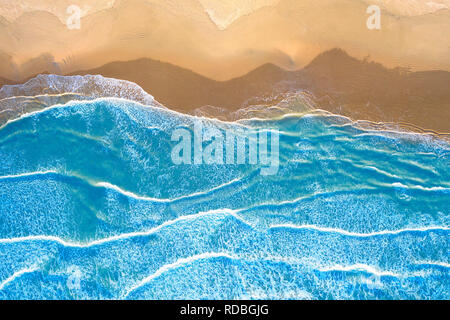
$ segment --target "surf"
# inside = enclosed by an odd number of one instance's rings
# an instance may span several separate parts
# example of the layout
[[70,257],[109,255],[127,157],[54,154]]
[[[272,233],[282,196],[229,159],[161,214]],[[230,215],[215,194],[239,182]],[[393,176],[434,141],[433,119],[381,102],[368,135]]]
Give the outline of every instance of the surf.
[[[130,83],[131,89],[119,96],[108,93],[107,87],[118,88],[105,79],[88,77],[79,89],[71,86],[80,80],[47,77],[26,86],[39,89],[6,88],[3,102],[15,99],[13,94],[39,98],[40,86],[54,80],[51,94],[64,95],[66,90],[81,95],[93,83],[106,90],[86,99],[53,104],[14,115],[0,129],[0,251],[10,258],[0,260],[0,299],[13,298],[22,295],[33,297],[74,298],[242,298],[252,296],[287,298],[295,296],[346,298],[408,298],[411,289],[420,296],[433,292],[435,298],[448,298],[447,276],[450,196],[449,145],[445,139],[425,133],[404,132],[353,122],[349,119],[296,105],[295,99],[285,100],[273,114],[258,114],[251,108],[240,113],[245,119],[230,121],[179,113],[165,108]],[[275,175],[261,177],[262,163],[173,163],[171,153],[177,142],[172,140],[172,133],[180,128],[193,135],[196,125],[219,132],[225,137],[227,132],[238,133],[241,129],[279,133],[279,167]],[[65,286],[75,267],[80,271],[80,291],[52,292],[54,286]],[[211,276],[218,285],[212,289],[202,286]],[[204,149],[210,141],[202,141]],[[94,266],[103,266],[100,272]]]

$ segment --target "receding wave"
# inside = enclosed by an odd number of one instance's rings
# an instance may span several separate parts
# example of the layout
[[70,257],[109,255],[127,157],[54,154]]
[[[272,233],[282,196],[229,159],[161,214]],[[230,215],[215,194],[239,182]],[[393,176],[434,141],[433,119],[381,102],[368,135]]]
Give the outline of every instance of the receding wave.
[[0,124],[8,120],[16,118],[29,112],[46,108],[53,105],[66,103],[70,101],[86,101],[104,97],[113,97],[126,99],[148,105],[153,105],[162,107],[153,97],[136,84],[128,81],[110,78],[106,78],[100,75],[70,76],[48,75],[41,74],[31,79],[24,84],[14,85],[5,85],[0,90],[0,112],[5,112],[5,116],[0,118]]

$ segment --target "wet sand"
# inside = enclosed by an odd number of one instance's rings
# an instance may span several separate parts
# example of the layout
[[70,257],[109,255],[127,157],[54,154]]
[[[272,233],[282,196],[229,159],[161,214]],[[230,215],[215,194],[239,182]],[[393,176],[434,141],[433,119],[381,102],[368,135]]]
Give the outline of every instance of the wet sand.
[[316,107],[354,119],[381,122],[401,123],[407,126],[444,133],[450,132],[450,91],[448,87],[450,80],[450,72],[442,71],[410,72],[400,69],[388,69],[378,63],[355,59],[340,49],[334,49],[317,56],[306,68],[296,71],[287,71],[271,64],[264,65],[243,76],[226,81],[217,81],[209,79],[193,72],[170,64],[148,59],[141,59],[133,61],[111,63],[99,68],[77,72],[73,74],[100,74],[104,76],[135,82],[164,105],[180,112],[191,113],[199,107],[212,106],[231,112],[250,105],[264,104],[269,106],[278,103],[287,93],[299,90],[306,90],[315,95]]

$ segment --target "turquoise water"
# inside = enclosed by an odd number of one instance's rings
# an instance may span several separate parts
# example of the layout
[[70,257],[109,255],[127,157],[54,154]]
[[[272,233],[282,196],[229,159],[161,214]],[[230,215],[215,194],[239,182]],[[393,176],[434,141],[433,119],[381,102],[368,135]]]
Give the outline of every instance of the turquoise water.
[[[229,123],[193,117],[117,99],[101,99],[89,102],[74,102],[33,113],[11,122],[0,128],[0,299],[339,299],[450,299],[449,263],[450,199],[449,143],[424,135],[361,130],[342,118],[330,115],[290,116],[273,120],[253,120],[237,123]],[[169,154],[176,143],[171,140],[172,131],[180,127],[191,130],[198,121],[206,128],[237,131],[243,128],[280,130],[280,166],[277,175],[261,176],[259,165],[174,165]]]

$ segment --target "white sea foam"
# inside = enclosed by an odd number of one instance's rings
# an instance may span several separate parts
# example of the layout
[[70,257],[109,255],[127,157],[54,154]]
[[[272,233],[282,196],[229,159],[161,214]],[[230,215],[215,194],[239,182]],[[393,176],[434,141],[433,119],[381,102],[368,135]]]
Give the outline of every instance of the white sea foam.
[[90,98],[111,97],[123,98],[147,104],[151,104],[155,102],[154,97],[147,93],[138,84],[128,81],[104,77],[100,75],[68,76],[63,76],[51,74],[41,74],[29,80],[25,84],[11,85],[4,85],[0,90],[0,99],[15,97],[32,97],[44,94],[52,95],[65,94],[80,94]]
[[357,167],[361,167],[367,169],[372,170],[380,174],[393,178],[400,178],[397,175],[393,174],[391,174],[374,166],[360,166],[356,164],[353,164]]
[[352,237],[370,237],[386,235],[396,235],[404,233],[417,232],[442,231],[450,231],[449,227],[440,226],[436,226],[417,228],[407,228],[396,230],[385,230],[367,233],[363,233],[351,232],[346,230],[335,228],[322,227],[314,225],[305,225],[283,224],[275,224],[268,227],[271,229],[278,229],[285,228],[289,229],[308,230],[313,230],[326,233],[334,233]]
[[[152,274],[137,282],[136,284],[126,291],[122,298],[125,299],[133,292],[149,283],[153,280],[170,271],[190,264],[198,261],[219,258],[225,258],[233,260],[238,260],[251,262],[256,261],[269,261],[282,262],[278,259],[273,260],[269,258],[255,259],[248,259],[223,252],[208,252],[184,258],[182,258],[172,263],[164,265],[157,270]],[[365,264],[355,264],[351,265],[337,265],[326,267],[317,268],[316,266],[312,268],[321,272],[326,272],[339,271],[343,272],[362,271],[372,274],[379,277],[387,276],[394,277],[401,277],[402,275],[389,271],[382,271],[375,267]]]
[[41,171],[29,172],[11,175],[0,176],[0,180],[15,179],[23,177],[27,177],[45,175],[51,174],[60,175],[82,179],[89,184],[94,187],[106,188],[117,192],[127,197],[132,198],[138,200],[155,202],[164,203],[169,203],[177,201],[191,198],[208,194],[234,184],[235,183],[242,181],[243,177],[236,178],[222,184],[214,187],[207,190],[193,193],[174,198],[156,198],[138,195],[134,193],[123,189],[115,185],[108,182],[100,182],[94,183],[84,178],[74,175],[66,174],[62,174],[54,170],[47,170],[45,171]]
[[209,253],[204,253],[193,256],[186,258],[182,258],[178,260],[173,263],[165,265],[160,268],[154,273],[138,282],[138,283],[129,289],[127,291],[122,298],[125,298],[134,291],[148,283],[154,279],[169,271],[189,264],[196,261],[215,258],[218,258],[239,259],[226,253],[207,252]]
[[[91,105],[98,103],[107,103],[112,107],[122,110],[126,112],[125,106],[132,106],[140,109],[144,111],[152,111],[158,114],[164,113],[175,118],[182,119],[187,119],[193,122],[200,120],[217,126],[225,126],[227,127],[232,126],[236,128],[249,128],[241,123],[216,119],[212,119],[207,117],[184,114],[164,107],[155,101],[149,104],[145,104],[137,101],[119,97],[101,97],[85,101],[79,101],[73,100],[68,102],[53,104],[38,110],[28,111],[21,114],[14,118],[8,119],[5,123],[0,126],[0,130],[15,122],[56,109],[60,109]],[[129,114],[128,115],[132,120],[136,120]],[[142,125],[144,124],[140,123],[138,124]]]
[[146,231],[126,233],[97,240],[87,243],[76,243],[67,241],[55,236],[39,235],[20,237],[0,239],[0,244],[4,244],[19,243],[29,241],[49,241],[58,243],[66,247],[71,247],[84,248],[91,247],[120,240],[124,240],[136,237],[147,236],[155,233],[166,227],[173,225],[181,221],[185,221],[194,220],[201,217],[216,215],[215,214],[232,216],[244,223],[249,224],[237,215],[237,211],[229,209],[217,209],[190,215],[181,216],[169,221],[167,221],[157,226]]
[[13,281],[18,278],[25,274],[34,272],[39,269],[36,267],[30,267],[32,268],[27,268],[20,270],[16,272],[12,275],[0,283],[0,290],[3,290],[5,286]]
[[[111,78],[106,78],[100,75],[69,76],[49,75],[39,75],[22,85],[5,85],[0,90],[0,101],[5,98],[28,97],[67,95],[73,94],[84,96],[83,100],[116,99],[137,103],[147,107],[152,106],[163,110],[170,111],[178,116],[202,119],[206,121],[213,121],[217,124],[223,123],[238,126],[255,120],[260,121],[283,119],[291,117],[327,117],[346,121],[348,125],[358,128],[362,133],[356,136],[373,135],[388,136],[394,134],[413,136],[430,136],[431,132],[418,132],[398,131],[388,128],[383,128],[384,123],[375,123],[383,129],[373,130],[361,127],[359,120],[355,121],[348,117],[331,113],[325,110],[319,109],[315,109],[314,102],[314,98],[306,92],[296,92],[280,102],[280,108],[277,104],[271,108],[279,108],[287,112],[281,115],[273,115],[269,112],[262,118],[253,118],[248,116],[245,112],[239,116],[240,111],[248,109],[248,107],[239,110],[235,112],[236,116],[229,121],[220,120],[215,118],[208,117],[183,114],[166,108],[155,100],[153,96],[146,92],[137,84],[129,81]],[[307,111],[299,112],[289,109],[295,107],[299,103],[292,103],[291,99],[301,99]],[[19,112],[8,121],[15,119],[24,115],[36,114],[36,111],[29,112],[25,110],[25,112]],[[74,100],[67,103],[69,104],[77,101]],[[47,105],[43,110],[49,110]],[[64,106],[67,104],[59,104],[59,106]],[[77,102],[86,103],[86,101],[79,101]],[[44,94],[43,91],[49,91]]]
[[0,180],[13,179],[15,179],[23,177],[35,176],[53,174],[58,174],[56,171],[52,170],[48,170],[46,171],[39,171],[23,173],[19,174],[11,175],[0,176]]
[[[271,206],[277,206],[292,205],[300,202],[304,200],[310,199],[315,197],[322,196],[332,195],[342,193],[354,192],[355,190],[350,189],[348,190],[339,190],[327,192],[317,192],[290,200],[286,200],[278,202],[267,202],[261,203],[252,208],[253,209],[258,207]],[[429,187],[413,186],[417,189],[420,189],[426,191],[449,191],[450,188],[438,187]],[[412,188],[400,183],[394,183],[388,185],[394,187],[408,188]],[[359,188],[357,191],[359,192],[366,191],[370,192],[374,190],[373,188],[364,188],[366,189]],[[250,207],[246,209],[251,209]]]
[[147,106],[136,102],[121,98],[98,98],[88,101],[72,101],[62,104],[56,104],[42,108],[42,109],[37,110],[21,114],[21,115],[15,118],[10,119],[4,124],[0,128],[0,130],[7,126],[11,123],[17,122],[30,117],[47,112],[48,111],[56,109],[60,109],[73,107],[79,105],[84,105],[88,103],[107,102],[115,102],[119,104],[122,103],[132,103],[134,102],[137,106],[154,108],[158,108],[157,106],[149,105]]
[[101,98],[116,98],[129,100],[149,106],[154,106],[164,110],[166,108],[158,103],[154,98],[135,83],[124,80],[104,77],[100,75],[70,76],[51,75],[39,75],[23,84],[13,85],[5,85],[0,90],[0,113],[5,109],[9,109],[8,116],[1,121],[15,119],[34,110],[68,102],[69,101],[79,101],[84,102]]
[[394,182],[396,183],[392,183],[393,188],[394,187],[408,189],[413,189],[425,191],[450,191],[450,188],[440,187],[442,186],[432,187],[426,187],[419,185],[408,186],[399,182]]
[[111,189],[128,197],[133,198],[139,200],[147,201],[160,202],[164,203],[177,201],[191,198],[203,195],[206,195],[210,193],[231,185],[242,180],[242,178],[236,178],[229,181],[205,191],[202,191],[186,195],[174,198],[164,199],[148,197],[144,196],[140,196],[128,191],[124,190],[117,186],[107,182],[100,182],[95,184],[95,186]]
[[[252,226],[249,222],[245,221],[238,213],[243,210],[222,209],[218,209],[189,215],[181,216],[150,229],[146,231],[126,233],[97,240],[87,243],[76,243],[67,241],[55,236],[39,235],[0,239],[0,244],[4,244],[17,243],[29,241],[49,241],[56,242],[67,247],[74,247],[85,248],[121,240],[129,239],[134,237],[147,236],[155,233],[164,228],[175,224],[181,221],[185,221],[194,220],[205,216],[220,215],[225,215],[232,216],[246,225]],[[370,237],[386,235],[396,235],[404,233],[413,232],[446,231],[450,231],[449,227],[435,227],[413,228],[408,228],[396,230],[386,230],[368,233],[362,233],[350,232],[342,229],[322,227],[310,225],[276,224],[269,226],[269,229],[281,229],[281,228],[305,230],[314,230],[326,233],[335,233],[352,237]]]
[[343,271],[341,272],[362,271],[378,276],[383,276],[400,277],[400,275],[389,271],[382,271],[376,268],[369,265],[363,264],[355,264],[346,266],[341,265],[337,265],[329,267],[321,268],[319,268],[319,271],[324,272]]

